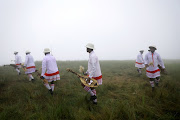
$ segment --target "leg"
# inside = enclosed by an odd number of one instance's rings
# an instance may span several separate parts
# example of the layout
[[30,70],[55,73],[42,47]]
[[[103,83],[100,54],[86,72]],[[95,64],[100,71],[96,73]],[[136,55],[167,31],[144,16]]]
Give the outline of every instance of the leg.
[[44,84],[46,88],[50,91],[51,95],[53,95],[53,92],[49,84],[49,83],[44,81]]
[[34,78],[31,73],[28,74],[29,80],[30,82],[32,80],[33,82]]
[[81,84],[83,87],[85,91],[89,92],[90,95],[93,96],[95,95],[92,91],[90,87],[84,86],[86,85]]
[[155,82],[156,86],[159,86],[160,77],[156,77]]
[[138,68],[137,70],[140,76],[142,74],[141,69],[142,68]]
[[139,69],[139,74],[141,75],[142,74],[141,69],[140,67]]
[[137,70],[139,74],[139,67]]
[[91,87],[91,89],[94,94],[94,96],[91,96],[91,100],[92,99],[94,104],[97,104],[97,99],[96,92],[95,88]]
[[154,78],[150,78],[150,82],[152,89],[153,92],[154,90]]
[[30,76],[32,80],[34,80],[34,76],[33,78],[32,74],[31,72]]
[[83,87],[85,91],[89,92],[89,93],[91,96],[90,100],[92,100],[94,104],[98,104],[97,103],[96,90],[93,88],[88,87],[82,84],[81,84]]
[[29,80],[30,82],[32,80],[31,75],[32,74],[28,74]]
[[20,71],[19,68],[16,68],[16,70],[18,73],[18,75],[20,75]]
[[96,96],[96,92],[95,88],[91,88],[91,89],[95,96]]
[[51,82],[51,87],[52,91],[54,91],[54,87],[55,87],[54,81]]

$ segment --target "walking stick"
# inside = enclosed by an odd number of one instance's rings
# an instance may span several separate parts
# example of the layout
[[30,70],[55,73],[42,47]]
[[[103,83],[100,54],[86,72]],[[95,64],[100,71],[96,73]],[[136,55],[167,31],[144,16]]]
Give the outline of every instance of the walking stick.
[[7,64],[9,65],[4,65],[4,68],[6,66],[10,66],[15,68],[16,70],[17,66],[18,65],[12,64]]

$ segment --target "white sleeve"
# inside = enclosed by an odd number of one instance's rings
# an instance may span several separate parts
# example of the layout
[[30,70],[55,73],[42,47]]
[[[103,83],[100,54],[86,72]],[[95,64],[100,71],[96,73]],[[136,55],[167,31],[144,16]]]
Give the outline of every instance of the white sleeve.
[[92,70],[89,74],[89,76],[91,79],[94,75],[96,71],[96,67],[97,63],[96,58],[91,58],[92,68]]
[[145,63],[144,62],[142,54],[140,58],[141,59],[141,63]]
[[161,58],[159,54],[157,56],[158,61],[160,65],[163,69],[165,68],[164,63]]
[[[88,68],[87,71],[84,73],[89,74]],[[88,60],[88,64],[89,66],[89,62]]]
[[17,64],[17,56],[15,56],[15,64]]
[[136,63],[138,61],[139,57],[139,55],[137,55],[136,59]]
[[45,76],[44,75],[46,71],[46,59],[44,58],[42,62],[42,71],[41,76]]
[[138,59],[140,60],[140,63],[143,63],[143,60],[141,55],[138,55]]
[[146,53],[144,63],[147,64],[148,64],[148,55]]
[[19,63],[22,63],[22,60],[20,55],[19,58]]
[[27,54],[26,56],[24,66],[27,66],[28,58]]

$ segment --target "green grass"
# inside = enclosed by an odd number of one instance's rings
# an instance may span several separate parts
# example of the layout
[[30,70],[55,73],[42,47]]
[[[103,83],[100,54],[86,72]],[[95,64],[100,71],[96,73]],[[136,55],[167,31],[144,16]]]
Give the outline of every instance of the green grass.
[[[143,68],[143,75],[139,77],[136,70],[134,66],[134,61],[100,61],[103,77],[103,84],[97,88],[98,105],[94,105],[88,100],[90,96],[84,90],[81,86],[80,80],[74,75],[70,73],[66,72],[66,68],[70,68],[78,72],[79,66],[82,65],[87,69],[87,61],[57,61],[60,72],[61,80],[55,83],[55,91],[53,97],[49,94],[47,89],[43,86],[42,81],[34,74],[33,74],[36,80],[34,83],[29,82],[27,76],[23,74],[18,76],[16,72],[13,68],[9,67],[0,67],[0,120],[22,120],[26,119],[51,120],[58,120],[62,119],[75,120],[141,120],[156,120],[154,119],[163,120],[176,120],[180,119],[180,61],[176,60],[165,60],[165,65],[169,74],[161,76],[160,87],[156,89],[154,93],[151,92],[151,88],[149,83],[149,79],[145,76],[145,71]],[[41,62],[36,62],[36,67],[39,69],[41,66]]]

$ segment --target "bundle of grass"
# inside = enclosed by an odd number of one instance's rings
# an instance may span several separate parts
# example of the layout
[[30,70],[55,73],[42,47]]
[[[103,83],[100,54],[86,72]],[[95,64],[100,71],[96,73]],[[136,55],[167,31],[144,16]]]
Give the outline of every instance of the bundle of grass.
[[84,73],[84,67],[80,65],[79,70],[80,73]]

